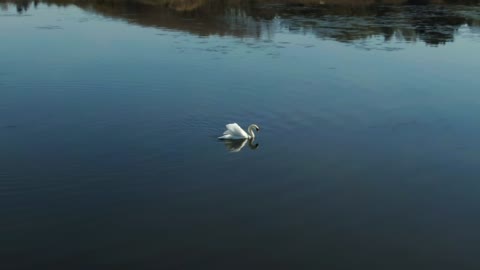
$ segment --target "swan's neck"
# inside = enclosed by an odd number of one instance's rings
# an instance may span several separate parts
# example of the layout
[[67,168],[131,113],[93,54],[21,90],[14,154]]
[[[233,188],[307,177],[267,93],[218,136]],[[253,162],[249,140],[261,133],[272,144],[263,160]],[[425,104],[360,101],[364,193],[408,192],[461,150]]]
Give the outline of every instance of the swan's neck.
[[248,133],[250,137],[250,139],[255,139],[255,135],[253,131],[253,127],[250,126],[248,129]]

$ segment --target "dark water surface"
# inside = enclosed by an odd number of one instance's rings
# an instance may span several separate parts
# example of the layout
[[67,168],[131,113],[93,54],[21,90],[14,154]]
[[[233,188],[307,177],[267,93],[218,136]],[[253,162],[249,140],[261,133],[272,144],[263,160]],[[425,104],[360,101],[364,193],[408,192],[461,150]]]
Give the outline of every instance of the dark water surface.
[[[16,5],[1,2],[0,21],[0,269],[428,269],[479,269],[480,217],[480,6],[386,6],[345,8],[272,5],[234,7],[210,5],[187,11],[170,8],[127,4],[70,4],[66,1]],[[262,128],[254,145],[225,145],[215,139],[231,121],[245,127],[254,122]]]

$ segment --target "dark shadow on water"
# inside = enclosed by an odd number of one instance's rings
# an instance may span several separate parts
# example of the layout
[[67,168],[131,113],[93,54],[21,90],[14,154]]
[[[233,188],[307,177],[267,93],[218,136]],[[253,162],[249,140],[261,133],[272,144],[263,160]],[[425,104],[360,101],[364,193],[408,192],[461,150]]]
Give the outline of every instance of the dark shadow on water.
[[62,30],[63,28],[59,26],[53,25],[47,25],[45,26],[40,26],[36,27],[36,29],[49,30]]
[[[452,42],[460,27],[464,26],[480,29],[480,7],[477,5],[480,1],[428,1],[424,0],[406,1],[349,1],[345,0],[317,1],[296,0],[286,1],[282,0],[272,1],[225,1],[203,0],[114,1],[110,0],[98,1],[49,0],[43,1],[10,1],[0,0],[3,9],[6,9],[6,3],[15,3],[18,13],[26,13],[30,7],[43,3],[61,6],[74,5],[89,11],[113,18],[119,18],[135,24],[187,32],[201,36],[212,35],[259,38],[263,36],[273,36],[276,32],[285,30],[290,32],[309,33],[323,39],[330,39],[347,43],[379,36],[383,37],[385,41],[396,39],[408,42],[422,41],[434,46]],[[441,2],[448,5],[438,5]],[[426,5],[430,3],[437,5]]]

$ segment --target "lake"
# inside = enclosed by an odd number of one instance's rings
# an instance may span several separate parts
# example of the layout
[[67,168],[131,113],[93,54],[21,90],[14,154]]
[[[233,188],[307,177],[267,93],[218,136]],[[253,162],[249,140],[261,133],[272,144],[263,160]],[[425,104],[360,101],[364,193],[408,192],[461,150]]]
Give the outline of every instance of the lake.
[[[22,269],[456,269],[479,269],[480,185],[480,5],[307,5],[248,1],[189,1],[158,5],[128,1],[0,1],[0,269]],[[253,123],[261,127],[254,142],[219,142],[226,124],[236,122],[244,128]]]

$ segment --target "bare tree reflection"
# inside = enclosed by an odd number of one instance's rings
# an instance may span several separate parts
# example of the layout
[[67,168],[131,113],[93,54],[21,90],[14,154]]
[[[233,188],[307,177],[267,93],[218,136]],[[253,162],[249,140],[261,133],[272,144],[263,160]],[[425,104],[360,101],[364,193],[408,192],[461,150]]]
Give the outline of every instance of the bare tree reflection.
[[260,38],[273,35],[279,27],[292,32],[311,33],[322,39],[330,39],[348,43],[381,35],[385,40],[398,39],[410,42],[421,40],[430,45],[436,46],[453,41],[456,33],[460,27],[465,25],[476,31],[480,26],[480,20],[477,14],[470,16],[463,10],[474,9],[478,11],[480,7],[475,7],[455,6],[448,8],[436,5],[424,5],[430,3],[460,3],[465,4],[480,3],[480,0],[465,0],[461,1],[447,0],[385,0],[379,2],[395,4],[404,3],[408,5],[375,5],[376,0],[328,0],[320,1],[324,5],[318,5],[319,1],[309,0],[253,0],[249,1],[233,0],[88,0],[81,1],[69,0],[18,0],[14,1],[0,0],[0,3],[14,3],[19,13],[27,11],[32,2],[36,6],[40,3],[52,4],[63,6],[72,4],[96,13],[115,18],[121,18],[140,25],[165,28],[184,31],[203,36],[212,35]]
[[18,13],[23,13],[21,12],[27,11],[31,3],[31,1],[27,0],[24,0],[20,1],[16,1],[16,8]]

